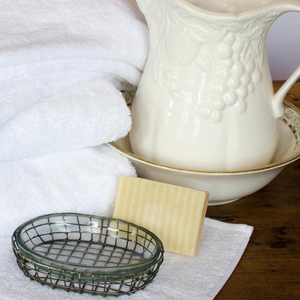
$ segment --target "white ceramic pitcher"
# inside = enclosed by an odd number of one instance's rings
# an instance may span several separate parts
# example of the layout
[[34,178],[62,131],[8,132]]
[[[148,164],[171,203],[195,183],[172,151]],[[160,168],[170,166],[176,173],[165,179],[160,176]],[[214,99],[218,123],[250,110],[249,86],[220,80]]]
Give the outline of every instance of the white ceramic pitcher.
[[229,171],[246,169],[267,164],[271,161],[277,143],[279,118],[283,115],[283,98],[300,75],[300,67],[295,71],[278,92],[274,94],[269,68],[265,40],[270,27],[277,17],[289,11],[300,11],[300,0],[144,0],[137,0],[138,5],[145,16],[150,30],[150,50],[147,63],[132,106],[133,127],[130,133],[130,141],[134,153],[152,161],[181,168],[214,171]]

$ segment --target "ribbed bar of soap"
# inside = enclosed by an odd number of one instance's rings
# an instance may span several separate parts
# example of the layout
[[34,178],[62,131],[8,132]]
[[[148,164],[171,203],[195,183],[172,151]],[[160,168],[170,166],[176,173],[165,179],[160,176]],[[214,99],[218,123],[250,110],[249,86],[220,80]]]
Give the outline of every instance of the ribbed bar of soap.
[[115,207],[113,217],[127,221],[142,226],[156,234],[162,240],[165,250],[191,256],[196,256],[198,252],[204,219],[208,202],[209,193],[202,191],[140,178],[125,176],[121,176],[119,183]]

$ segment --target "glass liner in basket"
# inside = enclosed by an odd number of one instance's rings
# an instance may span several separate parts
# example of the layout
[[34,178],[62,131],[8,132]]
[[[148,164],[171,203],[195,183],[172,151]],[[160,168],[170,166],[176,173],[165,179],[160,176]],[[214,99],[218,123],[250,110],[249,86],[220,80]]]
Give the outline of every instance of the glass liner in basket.
[[115,296],[132,293],[143,288],[154,279],[163,260],[163,245],[156,235],[142,227],[121,220],[81,214],[64,213],[62,214],[52,214],[38,217],[23,224],[16,229],[12,238],[13,249],[16,256],[18,265],[26,276],[43,284],[56,288],[60,288],[70,291],[106,296]]

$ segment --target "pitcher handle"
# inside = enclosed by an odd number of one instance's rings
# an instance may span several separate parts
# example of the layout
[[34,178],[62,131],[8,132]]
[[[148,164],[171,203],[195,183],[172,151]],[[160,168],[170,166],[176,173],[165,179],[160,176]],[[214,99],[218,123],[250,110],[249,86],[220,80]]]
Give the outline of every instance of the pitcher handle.
[[284,112],[284,107],[283,102],[284,98],[290,89],[300,77],[300,65],[285,82],[275,94],[273,100],[273,111],[276,118],[279,118],[283,116]]

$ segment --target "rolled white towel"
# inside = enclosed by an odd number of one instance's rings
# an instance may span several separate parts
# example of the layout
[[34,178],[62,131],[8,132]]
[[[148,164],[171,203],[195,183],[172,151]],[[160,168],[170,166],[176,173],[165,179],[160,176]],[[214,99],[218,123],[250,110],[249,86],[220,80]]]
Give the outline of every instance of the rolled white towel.
[[0,224],[0,236],[10,236],[16,227],[25,221],[34,217],[44,214],[60,212],[73,212],[93,214],[104,216],[111,216],[113,211],[118,182],[121,175],[136,176],[135,170],[127,159],[116,152],[106,145],[97,146],[73,151],[65,151],[12,161],[0,163],[0,209],[1,213]]
[[117,139],[127,134],[131,126],[131,119],[130,112],[122,95],[109,81],[100,79],[99,80],[83,83],[57,93],[53,96],[33,105],[2,126],[0,126],[0,161],[10,160],[49,152],[76,149],[103,144]]
[[77,0],[28,0],[23,6],[17,1],[1,0],[0,23],[5,25],[0,27],[0,126],[14,117],[32,105],[62,90],[84,82],[104,78],[114,84],[117,89],[131,89],[138,84],[147,57],[149,44],[147,25],[134,0],[91,0],[87,1]]

